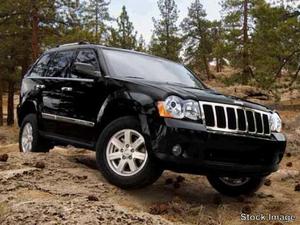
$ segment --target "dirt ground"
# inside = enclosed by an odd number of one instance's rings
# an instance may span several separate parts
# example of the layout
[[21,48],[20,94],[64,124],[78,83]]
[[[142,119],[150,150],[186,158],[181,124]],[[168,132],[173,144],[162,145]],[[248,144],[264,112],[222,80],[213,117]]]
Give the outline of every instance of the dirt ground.
[[[282,107],[281,112],[284,123],[284,128],[289,140],[287,152],[281,164],[279,171],[271,175],[261,189],[252,196],[241,196],[237,198],[231,198],[220,195],[208,184],[205,177],[183,174],[178,178],[179,174],[168,171],[154,184],[141,190],[125,191],[110,185],[102,176],[96,167],[94,153],[83,149],[57,147],[48,153],[23,154],[19,153],[17,141],[18,137],[18,128],[0,128],[0,159],[2,154],[8,154],[8,162],[0,162],[0,224],[136,224],[191,224],[218,225],[261,224],[300,224],[300,192],[294,189],[300,182],[300,110]],[[253,215],[260,214],[285,215],[296,216],[296,221],[292,222],[264,221],[259,222],[255,221],[249,222],[242,221],[240,217],[242,212],[249,213]],[[179,186],[173,184],[176,179],[184,180]],[[166,185],[166,180],[171,183]]]

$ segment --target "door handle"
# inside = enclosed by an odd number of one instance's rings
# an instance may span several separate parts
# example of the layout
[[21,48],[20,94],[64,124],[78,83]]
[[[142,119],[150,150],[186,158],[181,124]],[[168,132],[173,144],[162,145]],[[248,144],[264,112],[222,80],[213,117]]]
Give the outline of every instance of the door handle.
[[39,85],[35,85],[35,88],[36,90],[40,90],[45,89],[45,85],[41,85],[37,84]]
[[74,89],[71,87],[62,87],[61,90],[63,91],[70,92]]

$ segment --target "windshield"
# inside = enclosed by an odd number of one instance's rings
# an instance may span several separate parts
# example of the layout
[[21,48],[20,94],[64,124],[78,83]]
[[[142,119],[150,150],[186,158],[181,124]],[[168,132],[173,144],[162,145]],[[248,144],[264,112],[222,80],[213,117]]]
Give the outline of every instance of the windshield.
[[125,52],[116,50],[112,50],[104,49],[103,52],[109,67],[110,73],[113,77],[130,78],[142,79],[155,82],[172,84],[180,86],[196,88],[202,89],[206,87],[186,68],[182,65],[174,62],[156,57],[141,54],[132,52]]

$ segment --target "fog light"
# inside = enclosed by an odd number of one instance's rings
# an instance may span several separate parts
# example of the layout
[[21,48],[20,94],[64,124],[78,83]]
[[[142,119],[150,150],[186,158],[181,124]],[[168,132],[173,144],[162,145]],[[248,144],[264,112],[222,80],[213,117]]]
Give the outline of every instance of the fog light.
[[181,155],[182,151],[182,147],[179,145],[175,145],[174,147],[173,145],[172,151],[173,155],[177,156]]

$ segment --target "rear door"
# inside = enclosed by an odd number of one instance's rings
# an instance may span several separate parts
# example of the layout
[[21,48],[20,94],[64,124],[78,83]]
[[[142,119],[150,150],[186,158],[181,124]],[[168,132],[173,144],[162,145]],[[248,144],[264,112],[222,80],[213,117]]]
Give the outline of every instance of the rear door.
[[41,108],[42,116],[43,130],[47,132],[56,133],[59,122],[58,118],[62,114],[61,109],[61,105],[64,104],[61,97],[62,93],[62,89],[65,85],[65,80],[69,75],[70,71],[70,67],[73,60],[76,52],[73,50],[68,50],[64,51],[60,51],[56,52],[51,61],[47,72],[43,78],[43,86],[41,87],[42,97],[42,103]]
[[100,71],[101,71],[98,59],[98,55],[97,51],[91,48],[79,48],[73,64],[78,62],[92,65],[99,74],[99,77],[93,77],[79,73],[72,69],[70,71],[68,78],[66,79],[62,88],[60,109],[60,113],[64,118],[58,126],[58,132],[63,135],[78,141],[92,143],[95,132],[95,126],[97,118],[97,115],[103,102],[107,95],[107,89]]
[[[50,61],[54,54],[52,53],[47,53],[43,55],[42,55],[22,81],[21,95],[21,99],[24,100],[34,102],[38,108],[39,109],[43,108],[43,92],[45,88],[45,82],[44,77],[47,72]],[[43,123],[42,123],[40,124],[39,125],[39,129],[43,130]],[[40,111],[40,110],[38,110],[38,114],[39,120],[41,116]],[[25,103],[22,100],[21,104]]]

